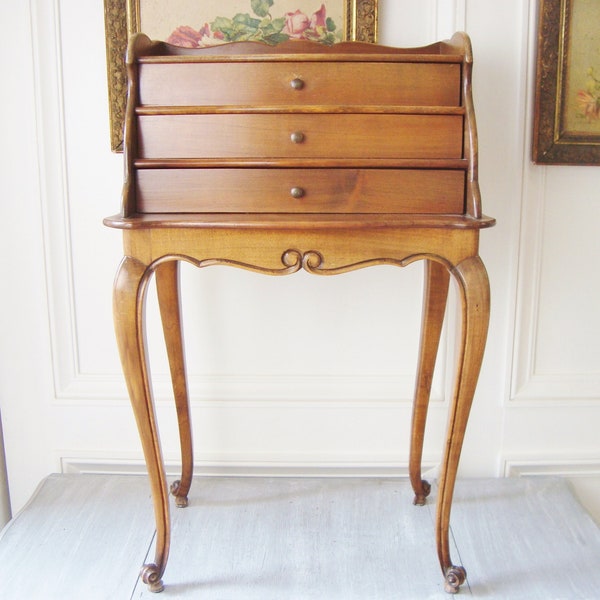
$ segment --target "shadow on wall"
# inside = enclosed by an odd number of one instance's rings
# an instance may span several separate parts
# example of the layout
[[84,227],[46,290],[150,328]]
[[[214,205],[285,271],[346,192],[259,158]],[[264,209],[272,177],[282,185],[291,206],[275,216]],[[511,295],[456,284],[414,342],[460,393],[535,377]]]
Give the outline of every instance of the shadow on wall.
[[10,499],[9,495],[5,453],[4,448],[4,444],[2,428],[1,414],[0,417],[0,529],[11,519]]

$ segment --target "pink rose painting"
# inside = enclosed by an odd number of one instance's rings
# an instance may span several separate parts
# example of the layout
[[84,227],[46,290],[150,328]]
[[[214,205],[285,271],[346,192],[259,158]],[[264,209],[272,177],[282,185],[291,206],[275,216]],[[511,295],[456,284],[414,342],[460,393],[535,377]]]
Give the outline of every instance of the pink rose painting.
[[283,30],[284,34],[285,34],[292,38],[302,38],[310,26],[310,18],[299,10],[298,10],[293,13],[290,12],[285,14],[285,26]]
[[313,13],[307,13],[300,9],[289,11],[279,16],[273,16],[275,0],[250,0],[251,13],[238,13],[232,17],[217,16],[211,23],[205,22],[199,29],[186,25],[178,26],[165,41],[171,44],[191,48],[201,48],[234,41],[257,41],[269,44],[276,44],[290,39],[297,40],[301,39],[314,41],[326,44],[332,44],[342,40],[342,34],[332,19],[327,16],[326,4],[322,3]]
[[191,48],[198,47],[204,47],[213,45],[224,42],[223,35],[219,32],[212,32],[208,23],[206,23],[198,31],[189,26],[180,26],[171,34],[167,40],[168,43],[179,46]]

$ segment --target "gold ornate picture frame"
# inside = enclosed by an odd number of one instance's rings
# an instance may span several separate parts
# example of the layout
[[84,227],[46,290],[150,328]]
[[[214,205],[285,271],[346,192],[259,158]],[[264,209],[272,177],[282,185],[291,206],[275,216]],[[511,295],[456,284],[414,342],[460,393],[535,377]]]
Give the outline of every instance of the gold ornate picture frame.
[[[281,38],[297,37],[330,43],[338,41],[360,41],[373,43],[377,41],[377,0],[207,0],[199,11],[197,0],[179,0],[175,2],[162,0],[104,0],[111,148],[115,153],[123,150],[123,125],[127,86],[124,59],[128,38],[131,34],[141,31],[156,39],[164,39],[176,43],[202,46],[217,41],[232,41],[236,39],[255,39],[275,43]],[[255,27],[251,37],[246,35],[248,27]],[[175,17],[170,14],[175,8],[179,11]],[[227,26],[235,24],[236,31]],[[166,14],[170,20],[167,24]]]
[[591,2],[584,0],[539,0],[536,89],[533,140],[533,161],[540,164],[600,165],[600,27],[600,2]]

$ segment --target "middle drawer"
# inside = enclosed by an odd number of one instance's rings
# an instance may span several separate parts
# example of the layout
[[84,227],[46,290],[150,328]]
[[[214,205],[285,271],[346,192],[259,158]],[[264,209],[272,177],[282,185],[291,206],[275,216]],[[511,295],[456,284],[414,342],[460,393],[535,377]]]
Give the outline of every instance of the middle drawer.
[[312,158],[461,158],[463,145],[463,118],[461,114],[224,114],[142,115],[138,117],[139,157],[144,158]]

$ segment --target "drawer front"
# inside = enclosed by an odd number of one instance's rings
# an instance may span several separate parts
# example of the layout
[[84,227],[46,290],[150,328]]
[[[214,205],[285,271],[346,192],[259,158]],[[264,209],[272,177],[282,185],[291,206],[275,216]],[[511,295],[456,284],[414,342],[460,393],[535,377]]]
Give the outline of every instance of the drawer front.
[[141,105],[184,106],[249,105],[263,106],[274,105],[354,105],[459,106],[461,96],[460,84],[461,70],[460,64],[440,63],[280,62],[263,63],[244,62],[240,63],[202,63],[140,64],[140,101]]
[[459,115],[351,114],[321,114],[317,115],[299,114],[210,114],[206,115],[158,115],[138,117],[139,154],[141,158],[402,158],[462,158],[463,138],[463,117]]
[[141,169],[137,171],[137,211],[144,213],[163,212],[184,213],[236,213],[240,212],[267,213],[435,213],[463,214],[464,207],[465,172],[461,170],[369,169],[293,169],[208,168],[204,169]]

